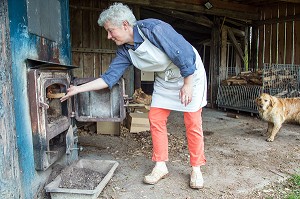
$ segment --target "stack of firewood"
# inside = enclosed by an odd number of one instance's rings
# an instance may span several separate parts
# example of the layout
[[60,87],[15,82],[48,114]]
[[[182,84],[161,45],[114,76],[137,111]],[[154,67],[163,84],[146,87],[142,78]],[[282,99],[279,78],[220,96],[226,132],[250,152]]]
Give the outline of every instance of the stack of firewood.
[[262,86],[263,84],[263,71],[260,70],[255,72],[249,71],[241,72],[239,75],[230,77],[231,78],[226,79],[221,82],[222,85],[257,85]]
[[152,96],[145,93],[143,91],[140,87],[139,89],[136,89],[133,95],[133,101],[136,103],[147,105],[150,105],[152,100]]
[[299,87],[299,72],[296,70],[291,70],[288,68],[283,67],[281,68],[274,68],[265,71],[263,80],[264,82],[264,88],[265,92],[269,93],[269,92],[277,96],[278,97],[286,98],[287,97],[298,97],[300,96]]

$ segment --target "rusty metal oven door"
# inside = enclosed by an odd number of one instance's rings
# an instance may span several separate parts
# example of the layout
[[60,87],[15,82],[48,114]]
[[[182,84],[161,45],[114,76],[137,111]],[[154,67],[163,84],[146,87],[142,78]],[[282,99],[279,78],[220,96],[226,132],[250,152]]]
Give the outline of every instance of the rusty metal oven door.
[[[119,81],[112,89],[107,88],[105,89],[87,92],[80,93],[74,96],[74,108],[75,118],[77,121],[86,122],[110,121],[113,122],[122,122],[126,115],[126,110],[124,106],[124,85],[123,81]],[[73,85],[80,85],[96,79],[97,78],[77,78],[73,80]]]

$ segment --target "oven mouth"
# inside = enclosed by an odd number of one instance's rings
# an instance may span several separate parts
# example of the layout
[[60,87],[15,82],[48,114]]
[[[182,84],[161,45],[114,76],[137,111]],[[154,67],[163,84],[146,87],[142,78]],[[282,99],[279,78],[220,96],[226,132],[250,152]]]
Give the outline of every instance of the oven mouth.
[[66,93],[67,86],[63,79],[62,80],[58,79],[50,79],[45,81],[45,93],[43,93],[43,96],[45,96],[45,104],[48,108],[45,108],[45,115],[46,119],[45,119],[47,127],[47,133],[49,133],[53,137],[68,129],[70,123],[69,119],[70,121],[69,115],[70,115],[68,107],[68,101],[60,102],[60,98]]

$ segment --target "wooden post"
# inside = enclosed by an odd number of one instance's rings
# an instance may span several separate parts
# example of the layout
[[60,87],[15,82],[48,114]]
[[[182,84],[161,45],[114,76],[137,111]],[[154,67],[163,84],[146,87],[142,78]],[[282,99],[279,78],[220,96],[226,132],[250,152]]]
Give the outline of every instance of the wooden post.
[[[134,90],[141,88],[141,70],[135,67],[134,68]],[[137,20],[141,19],[140,18],[140,6],[134,6],[133,11],[134,15],[135,15]]]
[[210,60],[210,86],[210,92],[211,108],[214,108],[216,105],[217,96],[218,88],[218,77],[219,73],[220,57],[220,19],[217,17],[215,17],[214,20],[214,24],[212,29],[211,38]]
[[236,51],[235,52],[235,72],[237,76],[240,72],[242,72],[242,61],[240,57]]
[[231,29],[229,27],[228,29],[228,34],[229,38],[231,41],[233,45],[233,46],[242,60],[244,60],[244,53],[238,42]]
[[249,69],[249,34],[250,36],[249,32],[249,28],[248,25],[245,29],[244,44],[244,65],[245,71],[248,71]]
[[258,62],[257,57],[257,52],[258,48],[257,44],[258,40],[257,41],[258,35],[258,28],[257,26],[253,26],[252,29],[252,35],[251,50],[249,60],[250,61],[249,64],[249,68],[252,68],[253,70],[257,70],[258,65],[257,60]]
[[222,41],[220,42],[222,42],[221,47],[221,57],[220,72],[220,76],[219,74],[220,81],[225,80],[227,77],[226,69],[227,67],[227,28],[228,27],[224,26],[221,31],[222,31],[221,36]]

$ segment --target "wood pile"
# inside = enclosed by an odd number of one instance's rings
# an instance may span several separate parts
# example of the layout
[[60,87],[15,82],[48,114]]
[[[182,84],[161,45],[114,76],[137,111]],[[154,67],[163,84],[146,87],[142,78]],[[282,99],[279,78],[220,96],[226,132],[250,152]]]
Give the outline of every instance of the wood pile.
[[277,96],[278,97],[286,98],[287,97],[298,97],[300,96],[299,87],[299,71],[292,68],[285,67],[277,68],[275,68],[275,67],[265,71],[263,79],[264,83],[264,88],[265,92],[270,93]]
[[141,88],[137,89],[136,89],[133,95],[133,100],[134,102],[139,104],[150,105],[152,100],[152,96],[151,95],[147,95],[147,94],[143,92]]
[[255,72],[249,71],[241,72],[239,75],[230,77],[231,78],[226,79],[221,82],[221,85],[228,85],[226,86],[233,85],[257,85],[262,86],[263,84],[263,71],[260,70]]

